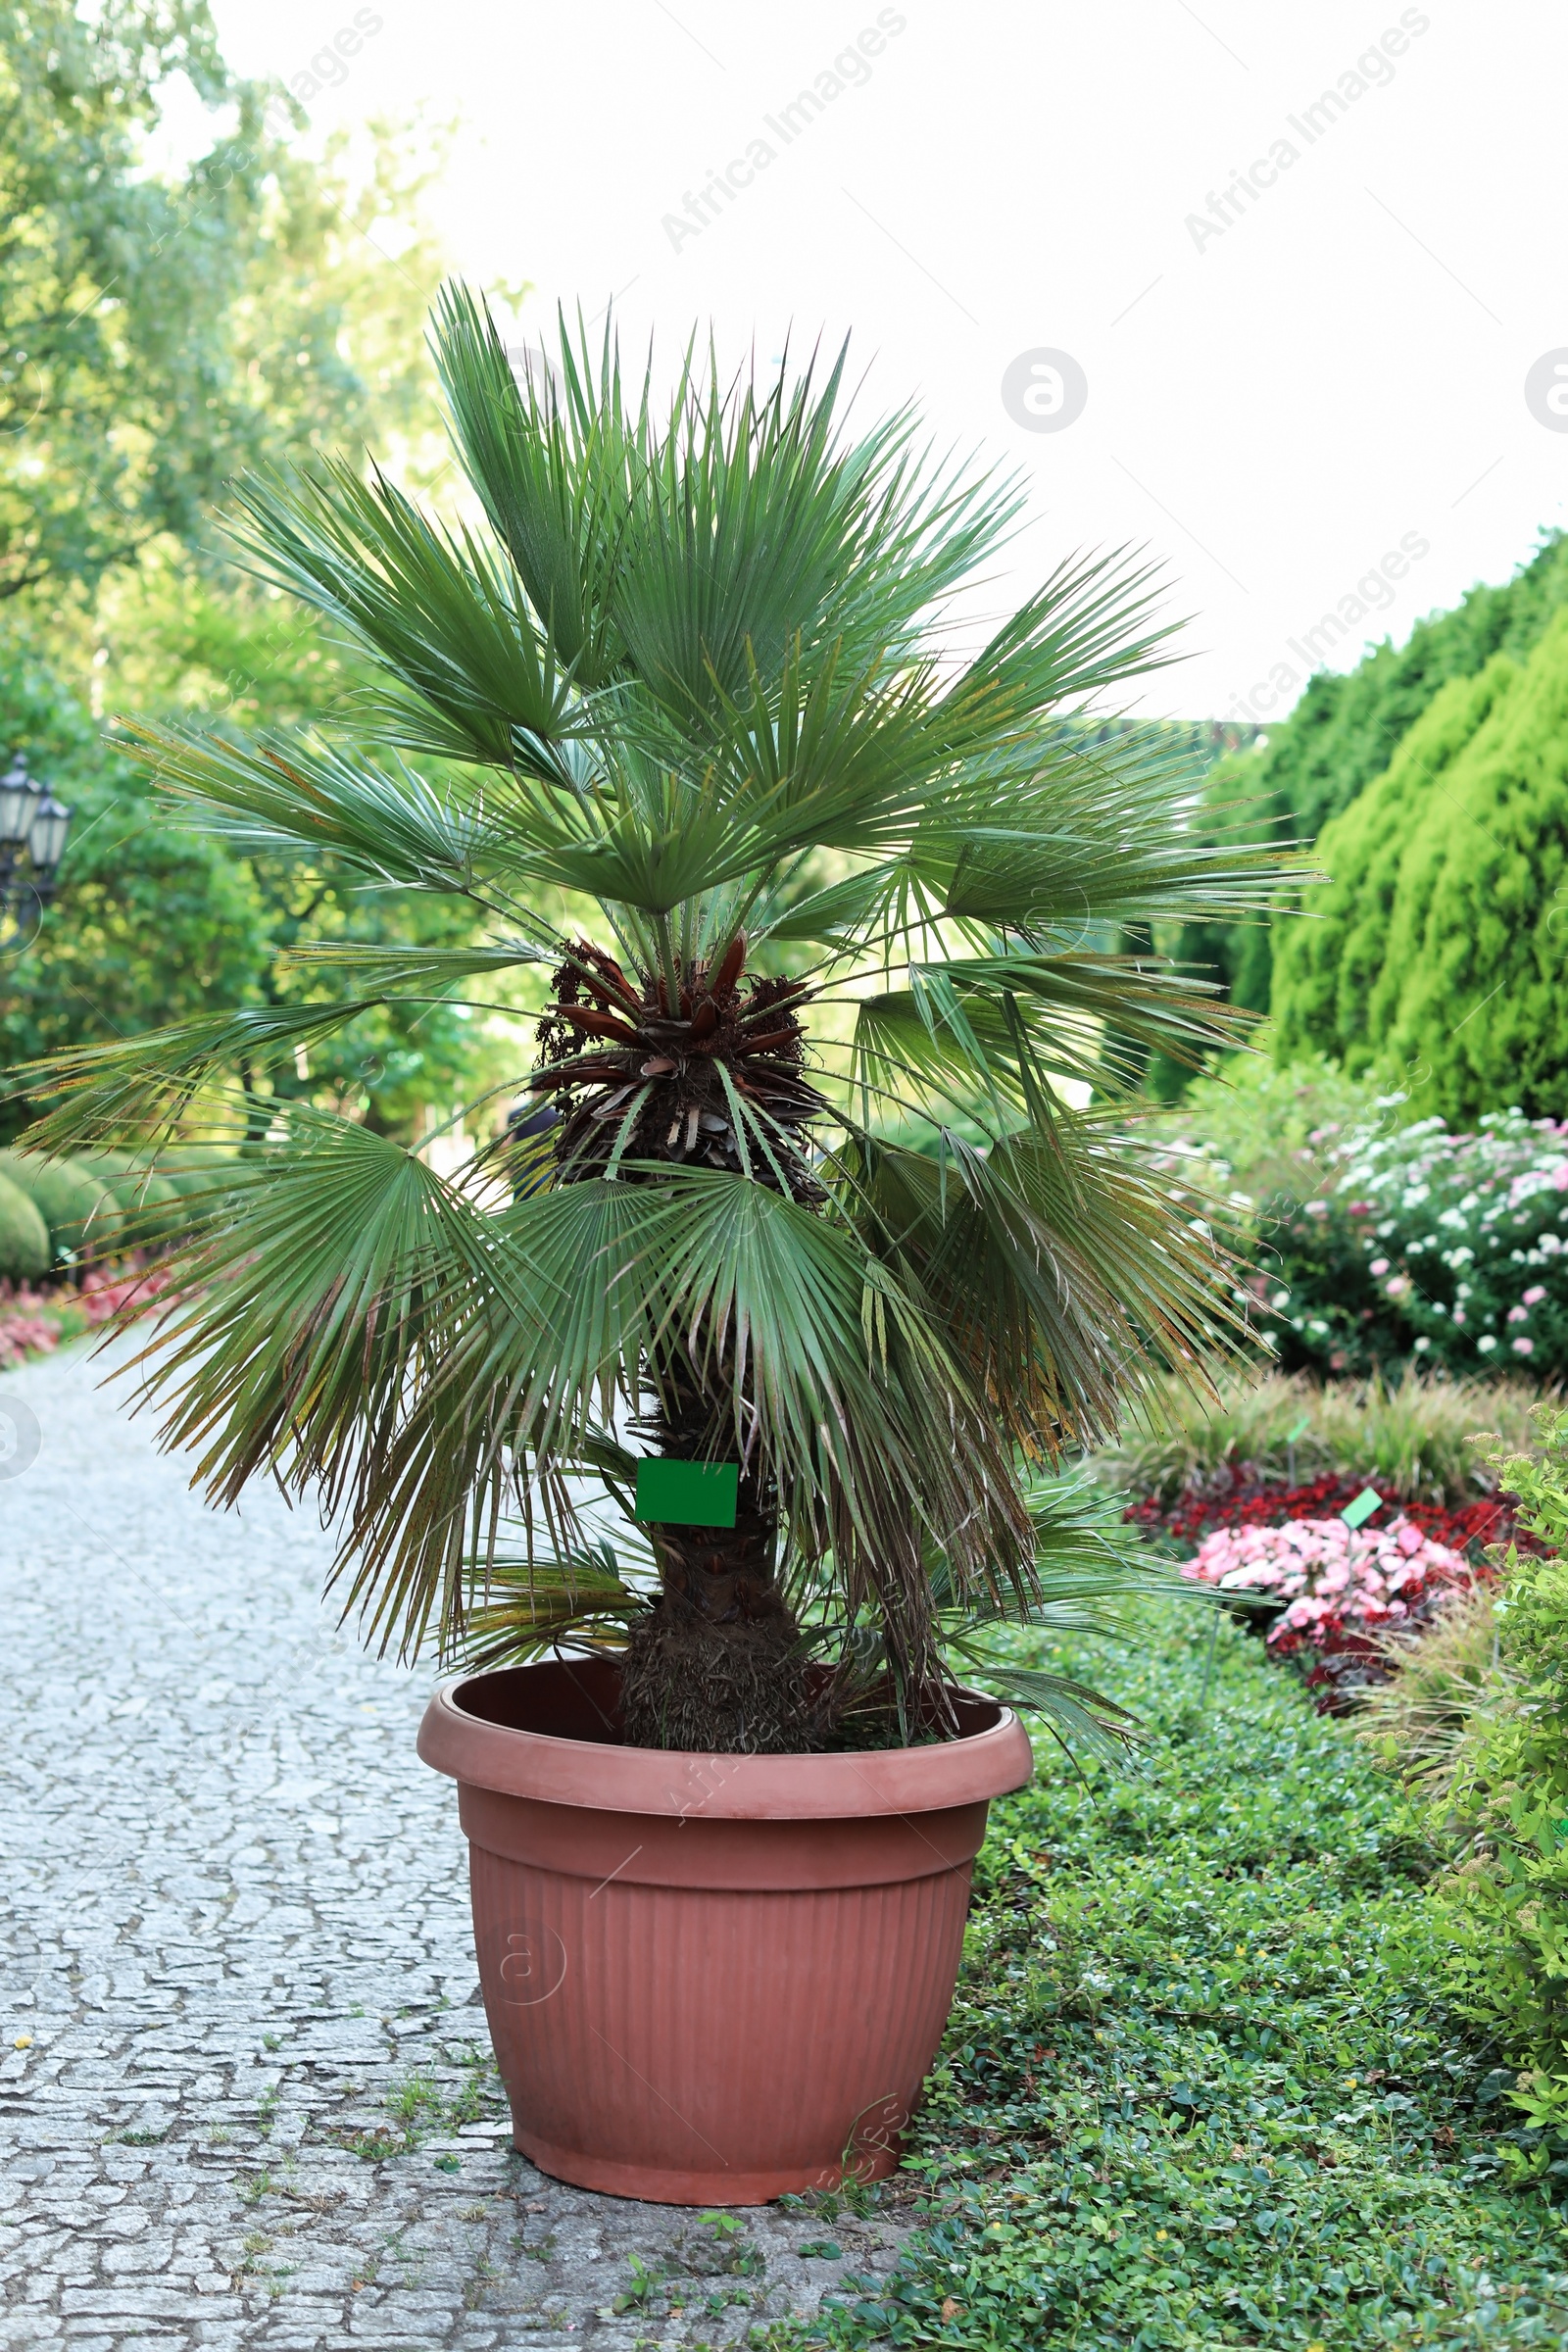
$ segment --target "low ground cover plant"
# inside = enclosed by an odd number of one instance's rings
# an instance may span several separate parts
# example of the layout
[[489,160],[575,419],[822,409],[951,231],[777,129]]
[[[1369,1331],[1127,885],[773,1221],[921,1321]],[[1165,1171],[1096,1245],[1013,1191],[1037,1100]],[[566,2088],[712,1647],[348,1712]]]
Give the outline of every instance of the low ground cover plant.
[[1536,2143],[1501,2092],[1513,2078],[1446,2004],[1441,1923],[1422,1883],[1431,1862],[1395,1787],[1346,1725],[1316,1715],[1295,1678],[1269,1673],[1258,1644],[1224,1621],[1210,1661],[1210,1627],[1167,1616],[1099,1670],[1149,1730],[1140,1770],[1083,1777],[1043,1749],[1035,1785],[999,1805],[981,1862],[958,2006],[913,2139],[912,2167],[931,2191],[928,2226],[891,2282],[870,2283],[804,2336],[835,2347],[1139,2347],[1141,2352],[1348,2352],[1360,2348],[1557,2344],[1568,2328],[1568,2255],[1558,2216],[1539,2190],[1505,2185]]
[[1488,1494],[1455,1508],[1429,1502],[1406,1502],[1388,1482],[1331,1476],[1298,1487],[1238,1478],[1180,1495],[1168,1506],[1153,1497],[1127,1506],[1123,1517],[1164,1547],[1186,1557],[1218,1529],[1278,1528],[1294,1521],[1338,1517],[1370,1490],[1379,1496],[1382,1526],[1402,1516],[1429,1540],[1465,1555],[1474,1569],[1482,1567],[1491,1548],[1513,1541],[1526,1549],[1543,1549],[1540,1540],[1519,1524],[1510,1495],[1504,1492]]
[[[1378,1375],[1318,1386],[1302,1374],[1225,1382],[1211,1425],[1173,1395],[1162,1402],[1154,1428],[1133,1432],[1096,1458],[1102,1477],[1126,1479],[1135,1495],[1123,1515],[1151,1541],[1183,1560],[1186,1579],[1279,1604],[1250,1619],[1266,1636],[1270,1655],[1296,1662],[1326,1708],[1357,1702],[1399,1665],[1386,1641],[1429,1626],[1444,1602],[1492,1575],[1491,1555],[1500,1544],[1540,1552],[1546,1541],[1517,1517],[1511,1490],[1499,1487],[1495,1438],[1479,1424],[1505,1422],[1511,1440],[1534,1440],[1533,1392],[1516,1381],[1497,1385],[1407,1371],[1393,1384]],[[1315,1478],[1292,1479],[1303,1464],[1326,1465]]]
[[0,1369],[8,1369],[106,1324],[113,1317],[151,1307],[161,1297],[166,1302],[172,1277],[144,1252],[134,1251],[106,1265],[87,1267],[79,1280],[60,1279],[38,1285],[0,1283]]

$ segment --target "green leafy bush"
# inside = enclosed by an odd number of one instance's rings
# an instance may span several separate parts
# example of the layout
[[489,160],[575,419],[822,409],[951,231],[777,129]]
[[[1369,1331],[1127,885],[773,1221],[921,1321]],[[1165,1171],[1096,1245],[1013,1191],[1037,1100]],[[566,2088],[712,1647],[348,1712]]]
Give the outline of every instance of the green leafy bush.
[[1451,1134],[1436,1119],[1387,1133],[1363,1132],[1326,1141],[1319,1165],[1324,1191],[1315,1201],[1276,1197],[1263,1240],[1276,1277],[1259,1288],[1283,1353],[1340,1369],[1412,1356],[1463,1373],[1506,1365],[1544,1382],[1568,1373],[1568,1124],[1530,1122],[1511,1110],[1484,1118],[1476,1134]]
[[1359,1699],[1358,1735],[1408,1787],[1435,1798],[1450,1788],[1465,1740],[1478,1715],[1505,1703],[1511,1683],[1500,1665],[1500,1626],[1494,1588],[1480,1582],[1468,1592],[1449,1596],[1431,1621],[1409,1633],[1387,1635],[1374,1643],[1392,1671],[1388,1680],[1368,1687]]
[[1568,1375],[1568,1122],[1529,1121],[1516,1109],[1484,1116],[1475,1132],[1455,1134],[1435,1118],[1401,1125],[1408,1103],[1402,1090],[1349,1080],[1318,1061],[1262,1079],[1242,1064],[1233,1089],[1205,1080],[1164,1126],[1171,1145],[1166,1166],[1230,1221],[1232,1243],[1253,1269],[1247,1285],[1259,1336],[1284,1368],[1354,1376],[1414,1360],[1463,1376],[1506,1367],[1539,1383]]
[[48,1228],[31,1198],[0,1172],[0,1279],[13,1282],[33,1280],[48,1270],[53,1254]]
[[1389,767],[1320,835],[1315,858],[1331,879],[1307,897],[1312,920],[1289,924],[1277,934],[1273,1001],[1282,1058],[1310,1048],[1341,1057],[1352,1074],[1389,1055],[1409,1067],[1412,1100],[1450,1121],[1471,1121],[1496,1106],[1516,1102],[1532,1117],[1560,1109],[1568,1071],[1568,613],[1559,613],[1524,666],[1499,654],[1476,678],[1448,684],[1400,745]]
[[1320,1055],[1282,1068],[1251,1054],[1237,1056],[1217,1075],[1200,1080],[1160,1127],[1170,1147],[1166,1165],[1220,1223],[1239,1259],[1252,1270],[1238,1298],[1247,1303],[1261,1342],[1288,1371],[1302,1368],[1321,1374],[1367,1374],[1409,1355],[1412,1336],[1368,1272],[1362,1231],[1338,1194],[1338,1152],[1353,1139],[1366,1140],[1390,1131],[1403,1113],[1405,1095],[1371,1076],[1351,1080]]
[[[1457,1751],[1448,1791],[1431,1818],[1438,1836],[1460,1838],[1460,1859],[1433,1887],[1433,1899],[1450,1938],[1448,1966],[1460,2011],[1489,2030],[1519,2078],[1509,2096],[1536,2126],[1548,2127],[1568,2149],[1568,1558],[1509,1553],[1497,1611],[1499,1668],[1507,1685],[1504,1700],[1472,1712]],[[1568,1546],[1568,1409],[1542,1406],[1539,1415],[1544,1459],[1506,1458],[1502,1476],[1520,1497],[1520,1517],[1557,1546]],[[1552,2167],[1568,2174],[1568,2156],[1557,2156]],[[1537,2153],[1545,2164],[1549,2143]]]
[[89,1170],[73,1159],[47,1160],[16,1151],[0,1151],[0,1175],[28,1197],[46,1224],[54,1257],[108,1254],[120,1237],[122,1219],[112,1192]]

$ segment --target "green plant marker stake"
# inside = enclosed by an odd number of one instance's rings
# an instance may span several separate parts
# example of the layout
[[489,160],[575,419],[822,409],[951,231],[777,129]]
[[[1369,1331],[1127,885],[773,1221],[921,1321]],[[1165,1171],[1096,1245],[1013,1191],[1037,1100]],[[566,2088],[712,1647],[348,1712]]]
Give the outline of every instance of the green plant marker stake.
[[1374,1489],[1367,1488],[1348,1504],[1339,1515],[1350,1529],[1359,1529],[1373,1513],[1382,1507],[1382,1498]]
[[738,1464],[693,1462],[646,1457],[638,1462],[634,1512],[638,1521],[732,1529],[736,1524],[738,1500]]

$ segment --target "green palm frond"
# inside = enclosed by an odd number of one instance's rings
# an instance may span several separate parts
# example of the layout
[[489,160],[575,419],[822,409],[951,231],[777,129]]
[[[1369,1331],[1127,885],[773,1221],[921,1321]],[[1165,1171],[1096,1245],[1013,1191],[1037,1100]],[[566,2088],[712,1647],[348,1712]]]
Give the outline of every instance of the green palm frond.
[[499,1667],[524,1664],[569,1640],[575,1648],[607,1641],[613,1647],[645,1601],[623,1581],[615,1551],[607,1542],[563,1558],[492,1559],[486,1566],[483,1583],[467,1610],[463,1638],[454,1654],[466,1672],[479,1673]]
[[597,388],[585,342],[576,349],[561,337],[568,399],[558,405],[548,385],[517,385],[495,322],[466,288],[449,286],[438,299],[432,348],[451,413],[455,445],[498,541],[507,551],[559,658],[585,694],[612,682],[624,660],[624,645],[613,617],[613,594],[621,538],[646,465],[647,408],[635,416],[623,410],[618,368],[612,368],[609,327]]
[[1141,1176],[1102,1118],[1061,1109],[1052,1132],[1015,1134],[983,1156],[950,1134],[938,1154],[928,1156],[860,1135],[843,1155],[855,1188],[849,1203],[871,1247],[917,1281],[1002,1423],[1030,1458],[1053,1457],[1107,1434],[1162,1362],[1191,1370],[1212,1352],[1226,1307],[1217,1295],[1222,1262],[1208,1234],[1172,1222],[1159,1185]]
[[808,1562],[831,1552],[851,1606],[881,1609],[900,1659],[924,1663],[922,1544],[942,1545],[962,1589],[990,1592],[1028,1583],[1028,1521],[1015,1497],[1008,1455],[938,1327],[846,1229],[807,1213],[761,1185],[664,1167],[654,1182],[578,1183],[518,1200],[496,1224],[497,1249],[482,1301],[467,1284],[431,1379],[403,1396],[396,1417],[366,1429],[367,1453],[344,1553],[359,1552],[347,1599],[356,1608],[379,1592],[377,1630],[406,1643],[426,1623],[460,1537],[466,1497],[504,1491],[507,1451],[523,1440],[552,1526],[577,1529],[566,1487],[592,1426],[658,1389],[656,1366],[675,1340],[700,1369],[726,1368],[733,1417],[711,1433],[715,1454],[758,1459],[780,1484],[795,1556]]
[[251,745],[184,728],[130,722],[126,749],[151,768],[180,820],[223,836],[241,851],[292,854],[332,860],[346,872],[371,880],[454,894],[468,891],[483,842],[482,820],[400,761],[383,770],[318,744],[264,738]]
[[529,767],[553,779],[561,773],[554,747],[571,731],[569,681],[547,635],[535,626],[511,568],[465,530],[455,536],[428,522],[403,494],[377,474],[365,482],[344,462],[327,460],[290,487],[254,481],[240,487],[237,501],[246,520],[230,533],[249,566],[270,584],[282,586],[343,625],[396,682],[362,717],[362,731],[414,753]]
[[73,1048],[55,1056],[47,1068],[57,1107],[27,1131],[39,1150],[65,1150],[94,1142],[117,1144],[172,1130],[182,1109],[242,1064],[261,1067],[293,1056],[297,1048],[329,1037],[359,1017],[376,1000],[357,999],[330,1004],[286,1004],[199,1016],[183,1023],[107,1045]]
[[298,942],[286,951],[284,968],[304,971],[327,968],[344,971],[390,993],[448,987],[459,981],[493,974],[547,960],[546,951],[536,944],[517,939],[504,939],[492,944],[479,943],[456,948],[430,948],[332,940]]

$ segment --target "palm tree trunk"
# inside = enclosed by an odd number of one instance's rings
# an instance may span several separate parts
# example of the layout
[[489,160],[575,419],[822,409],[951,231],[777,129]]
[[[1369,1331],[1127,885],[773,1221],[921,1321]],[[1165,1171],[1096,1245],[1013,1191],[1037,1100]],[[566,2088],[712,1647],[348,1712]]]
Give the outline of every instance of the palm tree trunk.
[[[715,1753],[804,1753],[818,1744],[811,1694],[795,1619],[776,1582],[777,1503],[770,1480],[742,1467],[734,1529],[657,1523],[649,1527],[661,1569],[661,1592],[647,1616],[633,1631],[622,1672],[624,1730],[629,1744]],[[687,1365],[666,1380],[666,1405],[650,1421],[649,1432],[663,1458],[688,1460],[712,1457],[712,1431],[734,1423],[704,1395]]]

